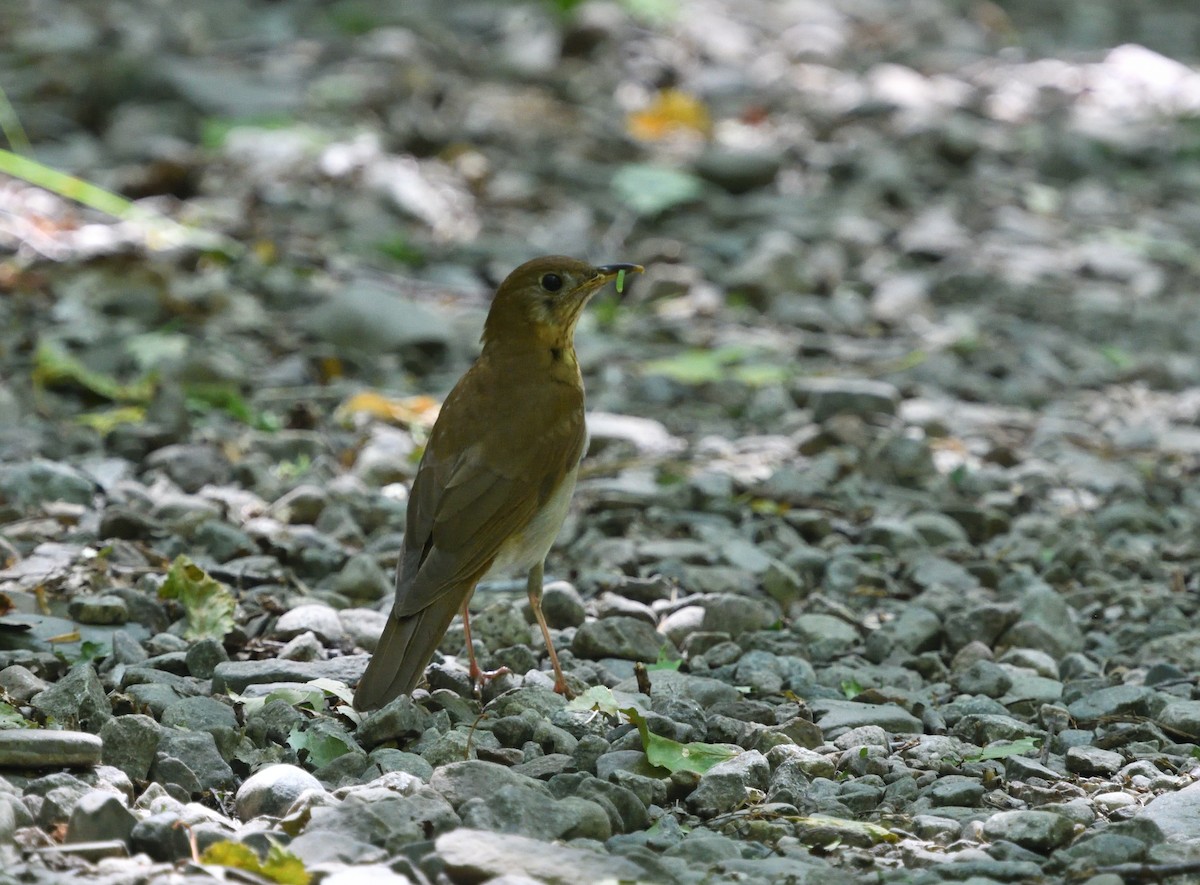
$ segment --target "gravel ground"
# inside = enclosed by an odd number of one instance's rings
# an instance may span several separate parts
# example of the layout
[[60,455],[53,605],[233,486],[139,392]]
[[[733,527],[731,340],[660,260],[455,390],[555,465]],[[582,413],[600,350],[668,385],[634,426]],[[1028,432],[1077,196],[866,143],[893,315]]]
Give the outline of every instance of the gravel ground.
[[[1200,393],[1198,69],[1084,26],[1108,4],[1067,4],[1047,30],[997,6],[940,0],[718,3],[407,3],[388,13],[357,3],[92,4],[16,0],[0,43],[0,83],[40,161],[140,201],[122,222],[0,176],[0,883],[179,883],[242,875],[257,881],[347,883],[697,883],[1186,882],[1200,880]],[[451,627],[420,691],[362,718],[346,702],[384,623],[411,478],[438,401],[471,360],[490,291],[511,267],[541,252],[647,265],[622,302],[598,301],[578,332],[593,438],[573,509],[548,564],[547,615],[578,700],[559,697],[519,582],[482,587],[471,604],[480,663],[512,670],[476,693],[467,678],[462,627]],[[1171,40],[1174,4],[1139,6],[1138,38]]]

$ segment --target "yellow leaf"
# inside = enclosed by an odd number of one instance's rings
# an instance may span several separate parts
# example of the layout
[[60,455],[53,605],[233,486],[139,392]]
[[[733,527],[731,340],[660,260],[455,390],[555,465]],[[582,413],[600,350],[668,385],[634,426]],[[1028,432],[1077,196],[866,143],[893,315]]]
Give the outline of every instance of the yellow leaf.
[[270,844],[265,861],[260,859],[256,852],[247,845],[230,841],[222,841],[210,845],[201,856],[201,863],[238,869],[262,876],[271,881],[283,885],[307,885],[312,878],[299,859],[274,842]]
[[711,133],[712,123],[707,107],[697,98],[679,90],[669,89],[661,91],[647,108],[627,116],[627,130],[634,138],[645,141],[657,141],[679,133],[697,133],[706,137]]
[[115,408],[84,413],[76,417],[76,422],[93,429],[104,436],[121,424],[139,424],[144,422],[146,411],[143,406],[125,406]]
[[365,414],[374,418],[403,426],[414,426],[431,427],[436,419],[440,407],[437,401],[431,397],[423,395],[394,400],[374,391],[363,391],[352,396],[340,405],[335,416],[340,422],[356,414]]

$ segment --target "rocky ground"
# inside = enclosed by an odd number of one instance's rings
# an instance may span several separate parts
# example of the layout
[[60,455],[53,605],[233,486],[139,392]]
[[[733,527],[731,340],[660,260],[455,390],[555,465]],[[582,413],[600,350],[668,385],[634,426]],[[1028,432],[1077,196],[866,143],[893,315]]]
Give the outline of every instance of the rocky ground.
[[[1044,29],[995,5],[938,1],[441,3],[245,2],[88,4],[11,0],[0,42],[0,129],[44,163],[139,201],[119,220],[9,177],[0,184],[0,882],[393,882],[920,883],[1194,881],[1200,876],[1200,572],[1200,259],[1200,71],[1087,25],[1126,19],[1099,2]],[[574,508],[548,564],[547,614],[579,700],[557,697],[519,584],[480,588],[472,624],[483,663],[512,669],[476,698],[465,674],[462,628],[451,629],[421,691],[363,719],[345,704],[383,622],[414,464],[440,398],[470,361],[490,291],[513,265],[548,251],[648,266],[622,301],[598,300],[579,329],[593,440]],[[1178,5],[1138,7],[1146,40],[1177,32]]]

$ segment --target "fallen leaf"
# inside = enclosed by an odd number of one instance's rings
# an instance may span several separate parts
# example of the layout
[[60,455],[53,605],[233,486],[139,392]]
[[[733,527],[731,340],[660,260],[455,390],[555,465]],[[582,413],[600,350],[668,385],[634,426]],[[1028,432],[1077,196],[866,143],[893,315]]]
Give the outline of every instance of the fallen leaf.
[[679,133],[695,133],[706,137],[712,132],[712,122],[707,107],[696,97],[677,89],[667,89],[659,92],[649,106],[644,109],[629,114],[627,118],[627,130],[632,137],[645,141],[657,141]]
[[672,773],[684,770],[702,774],[717,764],[743,753],[742,748],[730,745],[695,742],[684,744],[651,732],[643,715],[634,708],[623,708],[621,712],[638,728],[647,758],[651,765],[664,768]]
[[189,639],[214,638],[220,640],[235,627],[234,616],[236,601],[229,589],[211,576],[187,557],[180,555],[175,559],[158,594],[160,599],[177,599],[184,607],[188,625],[184,636]]
[[421,395],[397,399],[389,398],[375,391],[363,391],[352,396],[340,405],[335,413],[335,419],[344,422],[352,416],[363,414],[401,426],[432,427],[437,417],[440,406],[438,401],[429,396]]

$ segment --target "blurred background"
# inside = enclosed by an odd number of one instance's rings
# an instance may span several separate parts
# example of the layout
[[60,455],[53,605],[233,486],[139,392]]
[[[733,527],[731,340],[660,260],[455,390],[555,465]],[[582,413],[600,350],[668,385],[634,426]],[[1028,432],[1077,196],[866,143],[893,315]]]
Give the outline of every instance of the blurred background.
[[[596,298],[577,332],[593,439],[574,506],[547,569],[559,578],[553,622],[567,669],[597,687],[633,678],[633,660],[707,679],[695,698],[734,697],[721,709],[656,703],[655,724],[678,735],[817,756],[811,779],[768,786],[785,808],[877,822],[962,805],[911,829],[932,847],[892,846],[894,834],[806,832],[802,821],[726,819],[740,846],[694,858],[762,857],[782,831],[860,871],[927,864],[993,852],[1008,882],[1071,871],[1090,876],[1097,862],[1176,857],[1073,840],[1148,809],[1134,843],[1157,848],[1150,801],[1192,779],[1200,731],[1194,674],[1200,670],[1200,310],[1200,20],[1193,2],[918,0],[327,0],[2,0],[0,29],[0,660],[53,682],[73,663],[100,720],[150,710],[165,723],[179,683],[234,721],[215,671],[229,655],[250,683],[326,676],[353,683],[390,597],[409,484],[440,400],[473,359],[490,294],[511,268],[544,252],[647,266],[623,294]],[[226,789],[266,761],[304,762],[330,785],[376,776],[347,722],[321,708],[243,736],[222,775],[171,781],[189,750],[150,777],[185,797]],[[519,591],[476,594],[483,666],[509,665],[517,684],[542,658]],[[441,661],[432,671],[445,743],[420,741],[424,776],[490,737],[461,668]],[[71,696],[58,704],[0,705],[0,725],[78,716]],[[1193,802],[1159,807],[1165,834],[1197,833]],[[1061,809],[1044,838],[1005,811],[1051,804]],[[338,729],[333,759],[296,755],[305,734]],[[759,814],[766,773],[719,809]],[[668,813],[642,843],[658,850],[685,837]],[[495,759],[538,761],[543,750],[522,736]],[[181,831],[150,838],[171,859],[191,856]],[[185,634],[210,639],[196,667]],[[463,632],[453,628],[441,651],[461,656]],[[633,738],[595,722],[621,753]],[[873,734],[822,747],[860,724]]]
[[[1185,3],[787,2],[334,2],[93,3],[9,0],[0,42],[3,133],[12,152],[111,192],[81,208],[70,185],[28,186],[15,159],[0,189],[1,282],[12,291],[54,292],[54,317],[41,312],[26,334],[124,382],[147,373],[210,386],[209,399],[271,390],[352,377],[395,390],[444,389],[466,362],[488,293],[511,267],[540,252],[648,264],[622,311],[603,303],[584,326],[623,333],[595,347],[611,357],[595,391],[640,383],[638,399],[671,405],[703,383],[716,382],[717,417],[736,417],[749,405],[774,413],[765,384],[793,378],[797,356],[820,372],[836,361],[869,359],[871,372],[940,386],[963,398],[1037,405],[1060,383],[1098,384],[1136,370],[1172,385],[1195,372],[1195,320],[1169,308],[1194,279],[1200,75],[1187,65],[1200,25]],[[280,419],[284,406],[265,400],[252,407]]]

